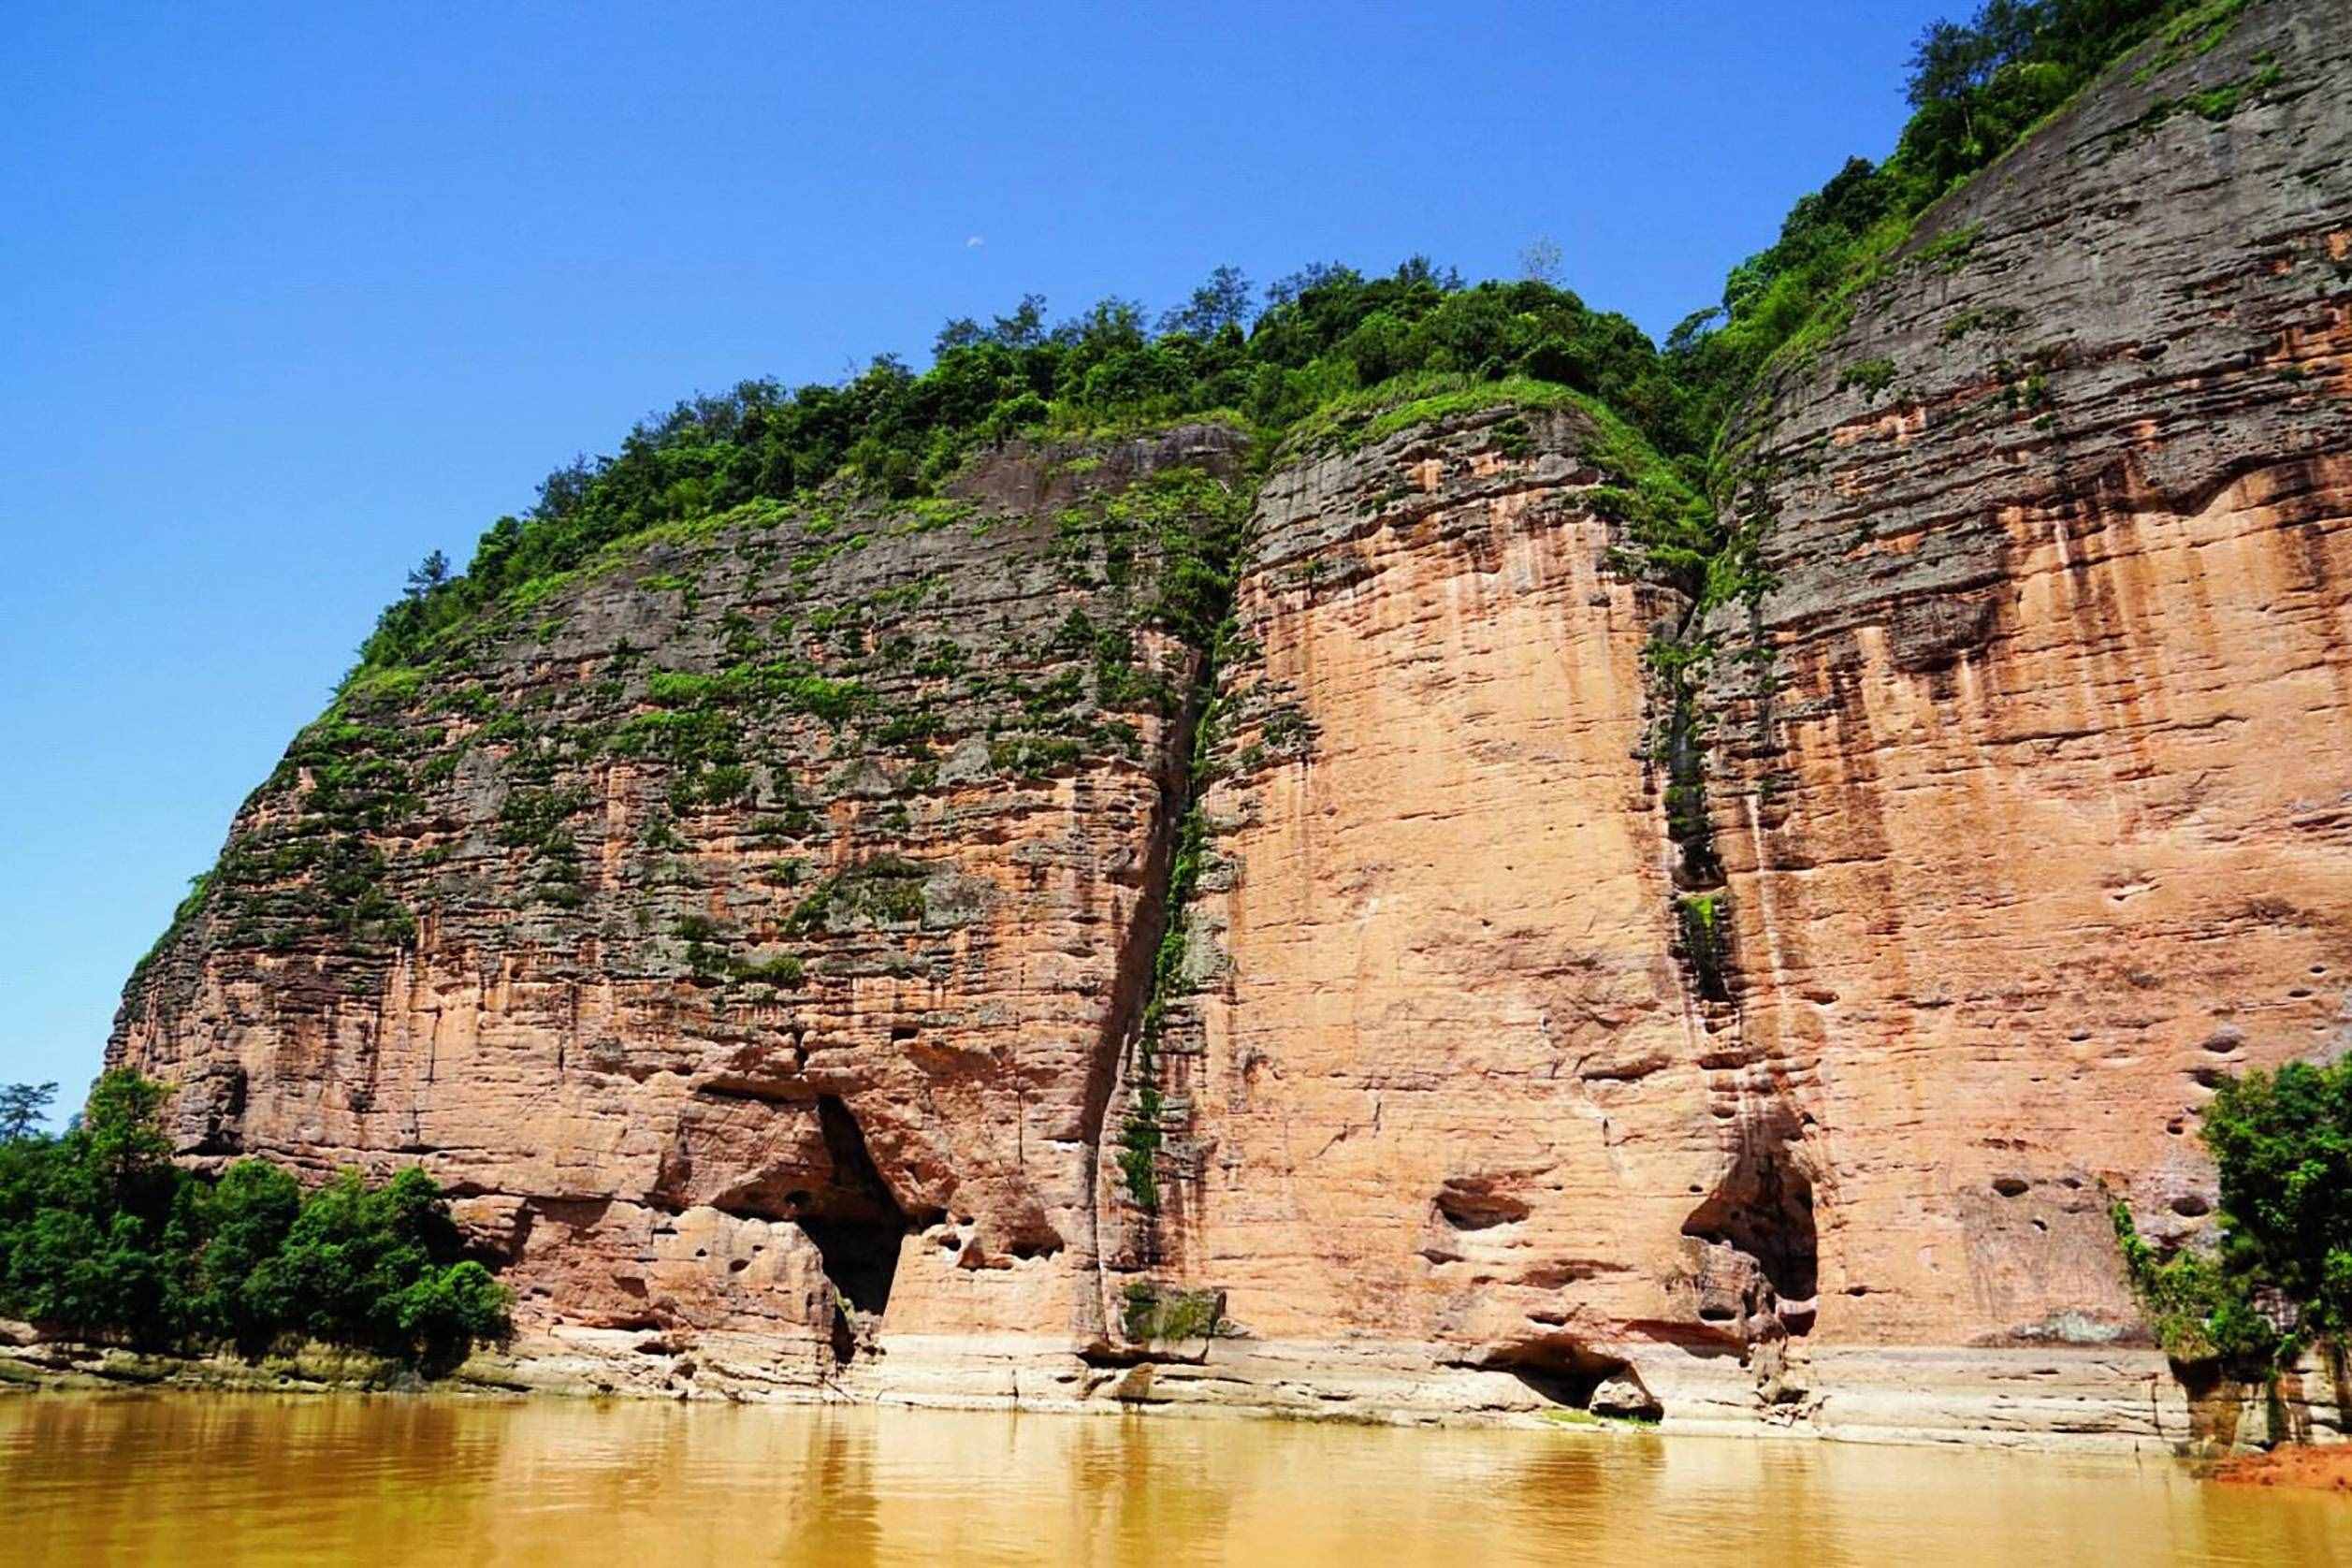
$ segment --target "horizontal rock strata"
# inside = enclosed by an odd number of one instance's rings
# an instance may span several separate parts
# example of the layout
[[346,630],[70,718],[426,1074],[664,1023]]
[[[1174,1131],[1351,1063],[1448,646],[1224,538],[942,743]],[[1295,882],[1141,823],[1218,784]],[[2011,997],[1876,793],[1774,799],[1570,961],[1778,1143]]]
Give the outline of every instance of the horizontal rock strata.
[[[1703,614],[1646,570],[1610,500],[1624,437],[1578,402],[1316,428],[1260,466],[1226,427],[983,454],[937,500],[890,506],[829,499],[633,540],[443,646],[428,671],[369,672],[242,808],[215,877],[131,984],[109,1056],[171,1081],[185,1156],[430,1169],[520,1296],[521,1340],[483,1376],[684,1395],[1241,1408],[1359,1417],[1516,1419],[1566,1406],[1693,1428],[1984,1442],[2226,1443],[2255,1418],[2231,1390],[2184,1388],[2145,1334],[2121,1272],[2108,1206],[2125,1200],[2147,1236],[2194,1241],[2217,1198],[2195,1120],[2219,1074],[2352,1051],[2352,12],[2270,0],[2203,53],[2124,66],[1924,222],[1817,350],[1782,360],[1730,434],[1734,526],[1758,540],[1759,592]],[[2313,1359],[2282,1398],[2308,1434],[2344,1430],[2341,1370]]]

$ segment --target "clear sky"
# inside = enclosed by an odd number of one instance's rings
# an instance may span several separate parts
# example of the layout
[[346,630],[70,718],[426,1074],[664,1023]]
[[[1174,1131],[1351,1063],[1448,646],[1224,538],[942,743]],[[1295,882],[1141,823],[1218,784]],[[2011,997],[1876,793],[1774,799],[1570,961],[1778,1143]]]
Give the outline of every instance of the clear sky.
[[574,453],[609,450],[636,416],[749,375],[831,381],[881,350],[920,362],[944,318],[996,313],[1036,290],[1065,313],[1111,292],[1164,306],[1227,261],[1263,282],[1315,259],[1382,269],[1418,251],[1474,278],[1510,274],[1538,235],[1561,247],[1563,283],[1662,337],[1850,153],[1883,156],[1903,119],[1902,68],[1921,26],[1966,0],[1553,0],[1550,4],[831,5],[55,4],[11,0],[0,21],[0,1081],[59,1079],[70,1102],[95,1071],[122,980],[296,729],[316,714],[404,570],[437,545],[462,563],[480,530]]

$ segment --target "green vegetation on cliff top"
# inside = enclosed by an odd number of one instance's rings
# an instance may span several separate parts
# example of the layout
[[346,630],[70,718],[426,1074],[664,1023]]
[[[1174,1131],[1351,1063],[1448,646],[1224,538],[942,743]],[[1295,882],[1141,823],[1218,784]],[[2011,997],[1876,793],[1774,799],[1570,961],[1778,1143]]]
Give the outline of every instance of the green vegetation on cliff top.
[[[973,453],[1014,438],[1071,443],[1136,434],[1189,420],[1222,421],[1294,450],[1337,450],[1486,407],[1574,408],[1594,428],[1587,455],[1610,477],[1593,501],[1623,525],[1614,565],[1679,588],[1694,606],[1685,629],[1653,646],[1652,664],[1671,690],[1680,817],[1704,821],[1698,673],[1715,650],[1701,639],[1706,610],[1762,591],[1759,512],[1742,507],[1746,454],[1725,436],[1764,394],[1777,367],[1802,360],[1844,329],[1856,301],[1929,211],[2136,48],[2141,74],[2212,49],[2255,0],[1987,0],[1968,24],[1939,23],[1923,36],[1909,86],[1914,114],[1884,164],[1854,160],[1791,211],[1775,243],[1733,269],[1719,304],[1682,322],[1661,350],[1633,326],[1542,278],[1471,284],[1416,256],[1384,277],[1314,265],[1258,293],[1233,269],[1218,269],[1185,304],[1152,321],[1136,303],[1113,298],[1056,324],[1035,295],[991,322],[949,322],[921,373],[888,355],[839,385],[748,381],[640,423],[611,456],[577,460],[547,475],[528,515],[498,518],[459,573],[436,551],[380,618],[335,709],[299,739],[280,772],[311,779],[301,818],[271,843],[233,848],[181,907],[167,942],[213,903],[234,907],[233,937],[285,945],[321,928],[363,948],[404,945],[414,918],[380,892],[381,855],[363,833],[414,806],[413,787],[455,760],[436,753],[411,774],[394,714],[425,691],[425,671],[475,632],[542,606],[578,577],[731,526],[800,521],[795,573],[866,540],[832,534],[845,499],[888,504],[919,529],[943,525],[959,511],[938,489]],[[657,671],[644,713],[609,742],[676,763],[675,810],[744,795],[750,781],[730,713],[748,693],[835,723],[870,721],[881,744],[922,739],[924,714],[866,715],[862,690],[795,663],[747,663],[718,675]],[[1222,504],[1181,530],[1159,529],[1174,596],[1152,613],[1209,649],[1240,542],[1240,521]],[[541,898],[577,900],[565,800],[523,791],[511,799],[499,838],[542,864]],[[1017,772],[1051,768],[1102,733],[1005,733],[991,759]],[[1105,643],[1096,677],[1104,698],[1147,698],[1109,627],[1078,630]],[[1703,890],[1681,903],[1686,942],[1713,952],[1717,894]],[[2274,63],[2259,80],[2182,105],[2216,119],[2277,77]],[[1975,233],[1950,228],[1912,260],[1958,266]],[[1711,856],[1703,841],[1684,845],[1691,888],[1708,888]],[[552,754],[512,716],[480,711],[486,740],[515,732]],[[1849,384],[1880,390],[1893,366],[1851,367]],[[797,985],[798,960],[773,959],[759,978]],[[737,972],[715,936],[699,944],[715,972]],[[1152,1150],[1129,1147],[1129,1181],[1143,1186]],[[1100,529],[1125,528],[1113,501]],[[454,712],[475,686],[439,700]]]
[[[1470,285],[1417,256],[1383,278],[1334,265],[1314,265],[1256,294],[1236,269],[1222,267],[1182,306],[1152,321],[1136,302],[1113,298],[1055,325],[1036,295],[989,323],[959,318],[938,333],[932,366],[920,373],[888,355],[845,383],[788,388],[764,379],[688,400],[636,426],[612,456],[577,460],[548,474],[529,515],[497,519],[460,574],[436,551],[366,640],[356,678],[373,681],[428,656],[439,634],[501,603],[528,605],[617,542],[710,524],[753,503],[788,501],[836,485],[888,501],[925,498],[975,449],[1020,435],[1051,439],[1125,433],[1193,418],[1225,419],[1270,437],[1372,440],[1420,419],[1502,401],[1605,409],[1634,440],[1613,443],[1703,532],[1736,481],[1726,454],[1703,461],[1772,363],[1826,342],[1926,209],[2001,155],[2128,50],[2156,38],[2143,70],[2212,48],[2253,0],[1988,0],[1967,25],[1940,22],[1922,36],[1908,88],[1914,113],[1885,163],[1856,159],[1791,211],[1775,243],[1732,269],[1720,303],[1683,321],[1660,351],[1625,317],[1591,311],[1574,294],[1536,280]],[[1700,548],[1677,523],[1670,548]]]
[[919,374],[887,355],[845,385],[786,388],[763,380],[687,401],[632,429],[615,456],[575,462],[549,474],[528,518],[501,517],[485,533],[462,576],[431,560],[412,577],[410,592],[385,611],[361,656],[365,677],[428,657],[438,634],[499,603],[526,602],[617,543],[698,525],[756,503],[794,501],[835,486],[879,500],[908,503],[928,497],[976,449],[1012,438],[1086,439],[1158,428],[1187,419],[1223,419],[1271,436],[1369,389],[1440,376],[1456,401],[1501,401],[1540,384],[1617,409],[1666,450],[1686,450],[1681,394],[1657,351],[1628,319],[1588,310],[1575,295],[1536,281],[1469,286],[1417,258],[1377,279],[1340,267],[1313,267],[1268,289],[1263,310],[1240,273],[1221,269],[1181,308],[1152,323],[1134,302],[1108,298],[1073,320],[1050,326],[1036,296],[989,324],[952,321],[938,334],[933,366]]

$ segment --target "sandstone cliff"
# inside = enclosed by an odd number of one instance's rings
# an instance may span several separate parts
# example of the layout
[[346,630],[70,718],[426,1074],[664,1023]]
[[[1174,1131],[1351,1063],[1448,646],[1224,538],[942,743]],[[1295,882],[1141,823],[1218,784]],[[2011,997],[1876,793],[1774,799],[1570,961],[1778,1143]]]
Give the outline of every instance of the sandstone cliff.
[[424,1159],[522,1292],[527,1319],[612,1328],[743,1331],[773,1343],[782,1378],[829,1373],[874,1328],[1038,1330],[1073,1344],[1094,1336],[1092,1168],[1111,1063],[1157,914],[1149,902],[1183,777],[1195,650],[1169,628],[1170,569],[1230,501],[1238,436],[1209,426],[1102,449],[1015,450],[975,466],[949,500],[910,512],[769,514],[618,553],[443,658],[432,677],[362,684],[244,806],[207,894],[134,987],[115,1051],[181,1085],[174,1113],[192,1154],[265,1153],[318,1168]]
[[[1703,613],[1646,566],[1611,498],[1637,439],[1581,399],[1441,408],[1316,427],[1258,466],[1223,426],[1067,447],[1002,446],[930,502],[781,507],[628,543],[408,671],[362,679],[241,810],[215,878],[132,983],[109,1056],[173,1081],[187,1154],[428,1166],[523,1295],[520,1375],[704,1393],[1212,1401],[1313,1412],[1599,1410],[1844,1430],[2175,1439],[2189,1413],[2126,1292],[2105,1205],[2121,1195],[2153,1234],[2206,1224],[2213,1173],[2189,1133],[2215,1073],[2352,1049],[2352,18],[2334,7],[2269,3],[2203,54],[2142,53],[1927,218],[1822,346],[1784,359],[1730,436],[1759,592]],[[2312,1418],[2342,1426],[2346,1390],[2314,1376]]]
[[2352,133],[2340,85],[2352,78],[2352,20],[2338,7],[2257,6],[2213,53],[2166,70],[2127,70],[1935,212],[1810,367],[1780,376],[1750,428],[1769,592],[1718,619],[1713,839],[1724,866],[1741,1089],[1776,1107],[1819,1216],[1819,1343],[2058,1344],[2127,1338],[2138,1316],[2112,1263],[2106,1193],[2128,1198],[2145,1231],[2176,1238],[2211,1221],[2214,1173],[2192,1132],[2214,1074],[2352,1049]]

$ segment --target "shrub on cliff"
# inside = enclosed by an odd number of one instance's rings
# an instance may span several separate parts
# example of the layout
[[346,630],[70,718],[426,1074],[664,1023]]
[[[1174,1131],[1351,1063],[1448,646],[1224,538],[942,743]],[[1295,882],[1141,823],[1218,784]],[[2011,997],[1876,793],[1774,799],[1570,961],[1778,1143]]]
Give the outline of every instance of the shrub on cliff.
[[2166,1350],[2184,1361],[2214,1361],[2251,1376],[2289,1359],[2306,1342],[2352,1332],[2352,1056],[2326,1067],[2299,1063],[2222,1082],[2205,1113],[2200,1134],[2218,1164],[2221,1200],[2218,1244],[2210,1251],[2187,1249],[2168,1259],[2139,1236],[2127,1206],[2115,1204],[2114,1219],[2131,1280]]
[[920,373],[886,355],[843,385],[786,388],[773,380],[745,381],[722,395],[695,397],[637,425],[610,456],[577,459],[548,475],[528,517],[501,517],[485,533],[462,576],[429,559],[384,614],[362,651],[363,669],[381,671],[424,658],[437,635],[506,598],[580,564],[603,544],[654,529],[719,515],[752,501],[805,496],[833,483],[899,500],[925,495],[976,446],[1024,432],[1083,434],[1219,413],[1275,435],[1330,400],[1400,376],[1442,373],[1497,384],[1511,376],[1537,376],[1604,400],[1670,452],[1691,445],[1679,390],[1651,342],[1625,317],[1590,311],[1575,294],[1533,280],[1471,286],[1416,256],[1384,277],[1330,266],[1312,268],[1274,284],[1253,317],[1245,280],[1226,267],[1154,328],[1139,305],[1113,298],[1050,328],[1038,296],[990,325],[959,319],[939,332],[931,367]]
[[204,1349],[229,1344],[254,1355],[283,1339],[306,1339],[367,1349],[431,1367],[454,1363],[476,1342],[504,1337],[512,1296],[478,1263],[461,1258],[461,1243],[438,1186],[417,1169],[375,1184],[352,1171],[306,1195],[292,1174],[258,1159],[234,1163],[216,1180],[173,1166],[159,1119],[168,1090],[130,1071],[113,1071],[100,1078],[78,1124],[60,1139],[22,1134],[0,1142],[0,1310],[79,1338],[160,1349]]
[[1766,365],[1786,347],[1822,341],[1843,327],[1847,303],[1877,264],[1905,240],[1920,214],[2014,145],[2119,57],[2155,36],[2164,59],[2203,51],[2222,38],[2249,0],[1985,0],[1969,22],[1938,22],[1924,31],[1914,53],[1907,94],[1913,111],[1892,155],[1879,165],[1852,157],[1822,189],[1800,199],[1787,215],[1777,242],[1732,269],[1720,303],[1687,319],[1667,340],[1668,356],[1686,385],[1693,420],[1707,430],[1719,430]]
[[2334,1336],[2352,1328],[2352,1056],[2326,1067],[2299,1063],[2223,1083],[2206,1112],[2201,1134],[2221,1168],[2222,1266],[2301,1305],[2306,1330]]

